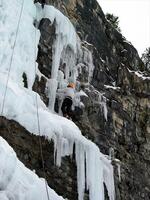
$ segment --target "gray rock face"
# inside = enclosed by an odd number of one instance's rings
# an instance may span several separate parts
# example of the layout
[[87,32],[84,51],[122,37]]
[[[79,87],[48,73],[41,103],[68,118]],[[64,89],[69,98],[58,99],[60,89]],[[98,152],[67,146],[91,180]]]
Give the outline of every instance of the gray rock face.
[[[105,18],[105,16],[95,0],[46,0],[46,4],[52,4],[64,13],[72,22],[76,28],[79,36],[83,43],[87,42],[92,44],[93,60],[95,67],[90,87],[85,85],[85,91],[89,97],[81,99],[85,105],[83,115],[79,118],[74,117],[74,121],[80,128],[83,134],[97,144],[103,153],[109,154],[110,149],[114,149],[114,157],[120,160],[121,170],[121,181],[119,181],[118,172],[118,162],[113,161],[115,172],[116,196],[116,200],[146,200],[150,199],[150,110],[150,82],[145,72],[136,73],[135,71],[145,69],[141,61],[135,48],[129,43],[125,39],[121,34],[111,27]],[[1,127],[0,135],[2,135],[14,149],[21,160],[28,167],[36,170],[39,175],[43,176],[41,166],[40,156],[37,137],[29,134],[26,130],[16,123],[5,119],[6,125]],[[53,165],[53,147],[43,137],[42,139],[46,164],[45,162],[48,181],[51,187],[55,189],[58,194],[62,195],[70,200],[77,200],[76,185],[76,167],[74,161],[72,162],[67,158],[63,160],[62,167],[59,169]],[[55,23],[51,25],[49,19],[45,19],[40,22],[39,28],[41,32],[41,36],[37,61],[39,65],[39,69],[44,75],[40,81],[37,76],[33,89],[39,93],[46,105],[49,102],[45,92],[47,79],[51,76],[52,52],[52,45],[55,39]],[[87,83],[87,74],[86,67],[82,66],[78,79],[82,84]],[[11,129],[12,134],[6,135],[7,129]],[[86,195],[85,199],[89,199]],[[90,48],[88,45],[86,48]]]
[[49,19],[42,19],[39,24],[39,28],[41,35],[39,46],[38,48],[39,48],[37,60],[38,64],[39,63],[38,67],[42,74],[44,74],[47,78],[51,76],[52,58],[52,48],[55,38],[55,22],[51,26],[51,23]]
[[[26,130],[20,125],[14,121],[11,121],[4,118],[0,117],[0,136],[1,136],[9,143],[16,153],[18,157],[25,165],[27,167],[32,170],[35,170],[39,177],[44,177],[43,166],[42,167],[41,155],[40,150],[39,139],[37,136],[33,135]],[[75,161],[73,158],[72,161],[69,157],[65,157],[62,161],[62,164],[60,168],[56,167],[54,163],[54,150],[53,143],[48,141],[43,137],[42,136],[41,140],[43,152],[44,163],[47,181],[50,187],[54,189],[59,195],[63,195],[64,198],[73,199],[73,200],[77,199],[76,173],[76,168]]]
[[82,41],[86,41],[90,43],[94,46],[93,57],[94,55],[94,65],[96,66],[93,79],[98,81],[102,83],[96,83],[96,86],[100,87],[104,84],[109,84],[117,80],[118,70],[120,66],[121,68],[123,63],[125,66],[135,70],[140,69],[140,70],[144,69],[143,63],[141,61],[135,48],[117,31],[108,23],[103,12],[98,4],[96,0],[70,0],[72,1],[65,0],[61,1],[57,0],[56,1],[50,0],[45,0],[46,4],[51,4],[58,8],[62,12],[71,20],[75,27]]
[[[84,113],[80,119],[74,119],[84,135],[96,143],[100,148],[103,153],[109,154],[109,149],[114,148],[114,156],[120,160],[121,166],[121,182],[119,182],[117,167],[118,163],[114,162],[116,176],[115,180],[116,184],[116,200],[135,200],[150,199],[150,168],[149,164],[150,146],[150,126],[149,128],[150,120],[149,114],[150,112],[149,98],[150,84],[149,79],[144,80],[133,71],[145,69],[140,59],[136,50],[124,37],[109,24],[105,18],[105,16],[95,0],[89,0],[55,1],[47,0],[46,4],[52,4],[64,13],[73,23],[82,41],[86,41],[92,44],[93,48],[93,60],[95,67],[93,77],[91,84],[96,88],[85,88],[85,92],[87,92],[89,97],[88,99],[83,99],[85,106]],[[86,82],[86,71],[83,66],[82,71],[83,76],[79,77],[79,81]],[[105,100],[107,111],[107,121],[104,113],[103,102]],[[98,100],[100,91],[104,99]],[[107,85],[116,86],[116,88],[107,86]],[[143,74],[140,75],[147,76]]]
[[[78,124],[85,134],[97,144],[103,152],[109,154],[109,149],[113,147],[114,151],[115,157],[119,159],[121,163],[121,182],[119,182],[117,172],[117,164],[118,163],[114,162],[116,173],[116,199],[123,200],[132,199],[150,199],[149,192],[150,184],[149,180],[150,174],[149,159],[150,151],[149,147],[150,143],[149,136],[149,124],[150,120],[148,112],[150,112],[148,90],[145,96],[145,90],[148,86],[149,89],[149,85],[145,79],[142,84],[140,79],[138,80],[140,86],[136,88],[130,92],[131,87],[131,82],[129,81],[128,89],[122,85],[122,87],[115,90],[110,88],[104,91],[107,98],[107,107],[108,111],[107,122],[106,120],[100,104],[99,105],[94,103],[93,96],[85,103],[86,107],[83,117],[78,123]],[[139,93],[140,87],[145,87],[144,88],[143,92]],[[125,76],[124,72],[124,79],[129,80],[129,75]],[[135,77],[132,76],[132,82]],[[146,87],[143,86],[147,85]]]

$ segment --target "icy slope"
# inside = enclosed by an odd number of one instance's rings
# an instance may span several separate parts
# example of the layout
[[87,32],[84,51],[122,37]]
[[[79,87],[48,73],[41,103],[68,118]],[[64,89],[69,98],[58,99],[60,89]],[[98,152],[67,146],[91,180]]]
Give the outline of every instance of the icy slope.
[[[44,179],[40,179],[37,175],[28,169],[20,162],[16,156],[15,152],[13,150],[1,136],[0,139],[0,190],[1,188],[0,195],[0,200],[11,200],[9,199],[16,200],[46,200],[47,196]],[[55,193],[55,191],[48,187],[48,191],[50,199],[55,200],[63,200],[63,198],[59,196]]]
[[[83,200],[85,188],[85,184],[89,192],[90,200],[104,200],[104,190],[103,183],[105,183],[109,194],[110,200],[114,200],[114,191],[113,168],[109,160],[104,155],[100,153],[99,148],[93,143],[82,136],[80,131],[76,125],[72,122],[49,111],[49,110],[42,101],[39,95],[32,91],[32,87],[35,80],[35,75],[39,73],[38,69],[35,69],[35,65],[37,46],[40,35],[33,25],[35,18],[40,19],[43,17],[48,17],[51,21],[56,20],[57,35],[54,47],[53,62],[52,70],[53,74],[49,82],[50,102],[53,104],[49,107],[53,107],[57,85],[58,68],[60,60],[60,54],[62,53],[62,49],[69,45],[74,53],[76,53],[76,34],[74,28],[67,18],[52,6],[47,6],[43,12],[38,4],[37,9],[31,0],[25,0],[24,2],[22,15],[14,53],[13,61],[10,69],[10,63],[15,36],[17,27],[16,26],[21,8],[22,0],[15,0],[13,1],[9,0],[7,1],[3,1],[0,12],[0,22],[1,26],[0,31],[0,110],[2,106],[9,68],[10,72],[4,108],[2,115],[10,119],[12,119],[18,122],[22,125],[30,132],[37,135],[45,135],[49,140],[53,139],[54,143],[56,156],[56,163],[59,167],[61,164],[61,157],[67,155],[72,155],[73,150],[73,146],[75,143],[77,168],[78,192],[78,199]],[[23,83],[22,76],[24,72],[26,73],[29,87],[27,89],[23,87]],[[40,126],[40,132],[38,126],[36,100],[37,97]],[[18,200],[22,200],[23,198],[19,196]],[[70,40],[70,32],[71,30],[72,35]],[[65,31],[60,29],[64,27]]]
[[[65,155],[71,155],[73,151],[73,145],[75,142],[76,148],[76,157],[78,173],[78,185],[79,199],[83,199],[83,197],[85,186],[85,179],[87,184],[87,189],[89,189],[91,197],[89,198],[92,200],[98,200],[104,199],[103,182],[105,182],[110,195],[111,199],[114,199],[113,167],[111,166],[110,161],[107,160],[104,155],[100,153],[98,147],[94,144],[82,136],[80,131],[76,125],[71,121],[52,113],[46,108],[45,104],[41,101],[38,95],[39,114],[40,124],[40,129],[41,135],[45,136],[49,139],[53,139],[54,141],[57,155],[56,164],[59,166],[61,163],[61,157]],[[6,99],[5,106],[5,116],[10,119],[13,119],[18,122],[22,125],[28,130],[32,133],[39,135],[37,123],[36,109],[35,102],[35,94],[34,92],[17,85],[16,83],[9,81],[7,93],[10,97]],[[0,101],[2,101],[2,96],[5,86],[5,81],[4,77],[0,76],[0,84],[1,88],[0,93]],[[87,173],[85,178],[85,162],[86,160],[86,169]],[[100,194],[102,196],[100,199]]]

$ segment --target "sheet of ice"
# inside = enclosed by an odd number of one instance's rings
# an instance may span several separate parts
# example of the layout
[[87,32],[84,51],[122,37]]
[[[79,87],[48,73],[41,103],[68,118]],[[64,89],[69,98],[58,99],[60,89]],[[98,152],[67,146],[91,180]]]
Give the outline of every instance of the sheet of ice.
[[[77,37],[76,32],[72,24],[68,18],[63,15],[60,11],[56,9],[52,6],[49,6],[45,5],[43,10],[40,4],[38,3],[36,4],[37,8],[37,19],[39,22],[42,18],[46,18],[50,19],[51,23],[53,23],[55,19],[56,29],[56,38],[53,47],[52,66],[51,79],[49,87],[50,87],[49,92],[49,100],[50,98],[49,105],[49,109],[54,110],[54,106],[56,95],[57,84],[57,79],[60,62],[61,57],[62,55],[63,49],[67,49],[68,46],[70,48],[71,56],[69,56],[70,60],[66,63],[66,71],[65,73],[67,81],[69,77],[69,73],[72,72],[73,74],[73,67],[74,67],[73,63],[69,63],[74,60],[74,64],[75,62],[75,54],[77,50]],[[50,90],[53,86],[53,91]],[[65,52],[66,56],[67,52]]]
[[54,107],[56,96],[56,92],[58,84],[58,81],[54,78],[55,79],[51,79],[53,78],[49,79],[47,83],[48,85],[48,92],[49,102],[49,106],[48,106],[50,111],[52,111],[53,113]]
[[86,88],[86,91],[89,95],[91,99],[92,97],[92,102],[94,102],[96,104],[100,105],[101,112],[102,112],[106,121],[107,121],[108,110],[107,107],[107,99],[104,95],[104,93],[102,93],[97,90],[91,85],[89,85],[89,88]]
[[[33,21],[35,17],[36,13],[36,10],[32,0],[25,0],[19,26],[19,30],[18,32],[16,44],[14,52],[13,61],[11,67],[11,75],[10,75],[14,82],[16,82],[21,85],[23,85],[23,81],[22,76],[24,72],[26,73],[28,82],[28,85],[30,89],[32,88],[35,78],[35,68],[32,66],[35,66],[35,49],[37,52],[37,45],[39,40],[40,34],[38,30],[36,30],[37,34],[37,40],[36,38],[37,44],[35,44],[35,28],[33,25]],[[13,49],[12,49],[16,35],[17,27],[18,22],[22,4],[23,1],[19,0],[17,0],[13,1],[13,5],[10,0],[6,1],[2,1],[2,6],[0,8],[0,63],[1,73],[7,74],[10,63],[11,58]],[[12,4],[11,6],[9,5]]]
[[[110,163],[103,154],[101,154],[97,146],[82,136],[82,135],[78,127],[71,121],[52,113],[49,110],[41,100],[39,95],[32,91],[32,87],[35,79],[35,49],[37,52],[37,45],[40,35],[39,31],[37,31],[36,45],[35,42],[35,29],[33,23],[37,15],[39,20],[43,17],[49,17],[51,21],[57,18],[58,27],[57,34],[58,37],[57,46],[55,43],[55,48],[59,48],[59,37],[69,33],[69,29],[72,35],[64,37],[64,44],[73,44],[72,48],[75,51],[76,44],[75,39],[76,35],[72,28],[71,24],[66,17],[65,22],[60,22],[64,20],[64,17],[61,13],[51,6],[46,6],[44,10],[41,10],[40,5],[36,13],[36,8],[32,0],[25,0],[21,21],[17,38],[17,42],[9,79],[7,92],[5,102],[3,115],[9,119],[12,119],[18,122],[23,126],[31,133],[39,135],[37,120],[36,97],[37,96],[38,107],[40,126],[40,134],[45,136],[49,140],[53,139],[55,148],[56,159],[56,163],[59,167],[61,163],[61,157],[67,155],[72,155],[74,143],[79,154],[75,156],[77,161],[78,187],[79,200],[83,200],[83,196],[85,185],[89,188],[90,200],[104,200],[104,193],[103,182],[105,182],[110,196],[111,196],[110,200],[114,200],[114,186],[113,175],[113,171],[105,170],[112,167]],[[14,0],[12,5],[12,0],[6,0],[8,1],[3,1],[2,8],[0,6],[0,76],[0,109],[2,109],[2,105],[10,61],[16,30],[16,20],[18,19],[22,1],[20,0]],[[58,63],[60,52],[54,52],[53,77],[49,84],[50,85],[49,89],[54,99],[55,92],[50,90],[56,90],[57,81]],[[22,72],[26,72],[29,88],[23,88]],[[19,196],[19,200],[23,200],[24,196]],[[7,199],[7,195],[2,194],[4,199]],[[35,195],[31,200],[39,198]],[[19,186],[16,192],[16,196],[19,191]],[[63,28],[64,24],[66,25],[65,31]],[[21,172],[19,170],[19,176],[21,176]],[[25,173],[25,183],[27,178]],[[8,178],[3,176],[3,180]],[[24,193],[19,193],[19,195],[24,195]],[[15,160],[11,162],[19,162]],[[87,172],[85,178],[85,170]],[[43,190],[40,184],[41,189],[39,191]],[[10,168],[8,168],[9,173]]]
[[61,58],[63,63],[65,63],[65,68],[64,70],[65,78],[68,82],[68,80],[72,82],[75,82],[76,80],[76,56],[73,50],[68,46],[62,51]]
[[[44,179],[40,179],[35,173],[25,167],[18,159],[14,151],[2,137],[0,137],[0,191],[0,200],[8,200],[12,199],[19,200],[44,200],[48,199],[47,197],[45,181]],[[57,195],[56,192],[49,187],[47,187],[48,189],[49,198],[53,200],[63,200],[63,198],[62,197]]]
[[64,77],[64,73],[60,70],[59,69],[57,78],[58,84],[58,88],[61,89],[66,88],[68,83],[69,82],[64,80],[65,78]]
[[[79,145],[83,146],[88,157],[88,152],[92,144],[93,152],[91,153],[95,154],[94,148],[98,149],[96,147],[96,146],[89,141],[84,138],[81,134],[79,130],[71,121],[50,113],[45,106],[40,100],[40,98],[38,98],[39,104],[39,112],[40,118],[41,134],[46,135],[49,139],[55,137],[56,134],[57,138],[56,140],[55,140],[57,152],[57,160],[56,162],[59,166],[61,162],[61,155],[65,155],[65,151],[68,156],[68,153],[72,152],[72,147],[70,151],[66,149],[63,153],[61,149],[62,149],[61,140],[66,137],[66,148],[70,149],[67,145],[69,145],[71,140],[72,141],[78,141],[78,143],[77,150]],[[15,84],[12,83],[14,82],[10,82],[8,88],[9,86],[8,93],[11,94],[11,102],[10,100],[6,102],[6,107],[5,114],[8,118],[12,118],[19,122],[26,127],[29,131],[33,133],[38,134],[37,126],[35,122],[36,122],[36,109],[34,105],[34,95],[33,93],[33,97],[28,95],[28,98],[23,101],[22,100],[22,94],[25,98],[28,90],[24,88],[20,88]],[[83,174],[80,168],[80,162],[77,162],[78,169],[78,173],[82,173]],[[90,159],[95,159],[94,163],[98,159],[97,157],[98,155],[94,158],[93,154]],[[99,169],[103,171],[102,169],[102,165],[101,163],[99,167],[100,168],[96,167],[96,171]],[[88,166],[89,169],[93,168],[93,161],[92,161],[90,166]],[[94,176],[94,174],[89,175],[90,177],[97,176],[97,172]],[[81,184],[80,181],[83,182],[84,178],[78,182]],[[30,113],[26,114],[29,109]],[[91,185],[94,184],[94,180],[91,184]],[[12,107],[12,100],[14,105]],[[16,104],[18,109],[16,110]],[[113,188],[113,182],[112,184],[111,182],[112,186]],[[14,117],[14,113],[16,114]],[[100,153],[99,151],[99,155],[101,155]],[[81,187],[78,188],[82,189]],[[79,156],[81,152],[80,151]],[[93,199],[92,196],[91,199]]]
[[90,83],[92,79],[93,75],[93,72],[95,67],[93,63],[93,57],[91,52],[89,52],[89,78],[88,82]]
[[[83,166],[86,159],[90,163],[86,166],[87,170],[93,170],[93,162],[98,162],[95,166],[94,172],[89,172],[88,176],[93,180],[89,184],[89,190],[91,191],[95,184],[95,180],[93,177],[98,177],[98,172],[103,174],[103,159],[104,157],[99,151],[95,144],[92,143],[81,135],[81,133],[77,126],[71,121],[50,112],[45,105],[41,100],[38,95],[39,116],[40,122],[40,129],[41,135],[45,136],[49,139],[53,139],[55,144],[56,149],[56,163],[59,167],[61,163],[61,156],[72,154],[73,150],[73,142],[77,145],[76,147],[79,152],[78,146],[82,146],[80,154],[86,156],[82,161],[78,159],[77,165],[78,173],[84,174],[83,171],[83,167],[79,166],[81,165]],[[22,125],[30,132],[37,135],[39,134],[38,131],[37,120],[36,116],[35,93],[23,87],[18,85],[10,80],[8,86],[8,92],[9,98],[7,98],[5,104],[4,114],[7,118],[16,120]],[[81,181],[81,176],[78,176],[78,184],[79,184],[78,188],[80,188],[79,192],[79,196],[81,195],[80,200],[84,191],[85,183],[83,177]],[[5,87],[5,78],[4,81],[0,75],[0,103],[2,99],[2,93]],[[98,188],[93,190],[95,191],[91,193],[91,200],[99,200],[98,196],[95,196],[95,192],[98,192],[100,189]],[[101,163],[97,161],[99,156],[103,157]],[[113,180],[108,180],[111,181],[112,188],[114,188]],[[102,193],[103,187],[97,183],[100,188]],[[92,152],[92,156],[88,157],[91,150]],[[105,180],[100,178],[100,183]],[[88,159],[92,160],[91,163]],[[113,172],[111,174],[113,177]],[[81,152],[84,150],[84,153]],[[93,173],[96,171],[96,174]],[[110,163],[107,165],[111,165]],[[84,183],[83,185],[82,180]]]
[[88,74],[89,72],[88,80],[89,84],[91,81],[91,77],[92,79],[94,69],[95,67],[93,63],[93,59],[91,51],[84,47],[83,48],[83,61],[86,65],[87,67],[88,65]]
[[105,96],[101,93],[99,93],[99,102],[101,106],[101,108],[104,114],[105,120],[107,121],[108,110],[107,107],[107,100]]

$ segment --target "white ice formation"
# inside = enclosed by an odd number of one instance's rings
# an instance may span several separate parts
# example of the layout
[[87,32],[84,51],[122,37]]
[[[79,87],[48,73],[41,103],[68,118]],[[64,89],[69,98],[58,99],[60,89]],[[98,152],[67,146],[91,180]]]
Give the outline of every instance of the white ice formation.
[[[14,151],[2,137],[0,137],[0,200],[36,200],[46,200],[47,198],[47,194],[45,185],[45,181],[44,179],[40,179],[35,173],[25,167],[18,159]],[[55,200],[64,200],[64,199],[56,194],[55,191],[48,187],[48,194],[50,199]]]
[[[56,89],[58,82],[58,71],[61,58],[64,50],[68,51],[67,48],[71,48],[72,54],[72,61],[78,53],[77,51],[78,41],[75,30],[69,19],[52,6],[45,6],[44,10],[40,9],[40,4],[34,5],[32,0],[25,0],[17,37],[12,64],[10,68],[10,62],[16,33],[17,25],[23,0],[13,0],[2,1],[0,9],[0,110],[2,110],[3,99],[9,70],[10,69],[10,72],[4,108],[2,115],[9,119],[12,119],[18,122],[23,126],[31,133],[38,135],[44,135],[48,139],[54,141],[56,156],[56,163],[59,167],[61,164],[61,157],[67,155],[72,155],[73,151],[73,145],[75,144],[76,153],[78,192],[78,199],[83,200],[85,185],[89,191],[90,200],[104,200],[104,182],[107,188],[110,200],[114,200],[114,191],[113,168],[109,160],[100,152],[98,147],[95,144],[83,137],[78,127],[71,121],[57,115],[49,110],[53,110],[54,102],[56,94]],[[40,33],[33,25],[34,19],[39,20],[45,17],[49,18],[51,22],[56,21],[56,39],[54,45],[53,57],[52,76],[49,82],[49,92],[50,104],[48,109],[40,98],[40,96],[31,89],[35,80],[36,73],[39,74],[39,70],[35,64],[38,43],[40,37]],[[68,79],[68,70],[72,72],[72,79],[76,79],[76,71],[74,67],[70,68],[68,59],[68,68],[66,71],[66,76]],[[24,85],[22,77],[23,73],[26,73],[28,82],[28,88],[24,88]],[[37,120],[36,97],[37,97],[40,126],[40,134],[38,129]],[[18,200],[23,200],[23,196],[18,196]],[[7,179],[7,172],[9,175],[10,171],[6,172],[6,178],[3,173],[3,177]],[[28,200],[37,198],[32,196]],[[3,192],[6,192],[5,186]],[[15,192],[14,188],[11,193]],[[67,59],[63,55],[63,59]],[[2,147],[0,151],[4,151]],[[16,160],[15,155],[13,160]]]
[[[51,74],[51,78],[49,82],[49,108],[52,112],[54,108],[54,107],[56,92],[58,84],[57,77],[58,79],[58,72],[61,58],[63,53],[64,53],[64,60],[65,58],[66,60],[65,55],[71,54],[69,56],[69,60],[67,59],[66,67],[65,72],[66,78],[69,78],[69,72],[72,71],[73,73],[73,69],[75,66],[75,56],[77,49],[77,36],[74,28],[67,17],[66,17],[59,11],[52,6],[49,6],[45,5],[43,10],[38,2],[37,4],[36,4],[37,10],[37,19],[39,22],[42,18],[46,18],[50,19],[51,23],[53,24],[55,19],[56,29],[56,39],[54,43],[53,50],[52,67]],[[71,75],[74,76],[74,74]]]

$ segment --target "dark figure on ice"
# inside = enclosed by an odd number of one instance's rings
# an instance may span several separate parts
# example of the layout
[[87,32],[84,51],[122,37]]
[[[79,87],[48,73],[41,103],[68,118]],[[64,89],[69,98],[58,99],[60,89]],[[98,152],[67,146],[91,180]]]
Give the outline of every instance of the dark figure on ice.
[[64,98],[61,108],[62,112],[64,117],[69,118],[71,117],[72,113],[72,109],[73,99],[75,95],[75,84],[73,83],[69,83],[67,87],[67,88],[59,90],[57,91],[60,92],[63,94]]

